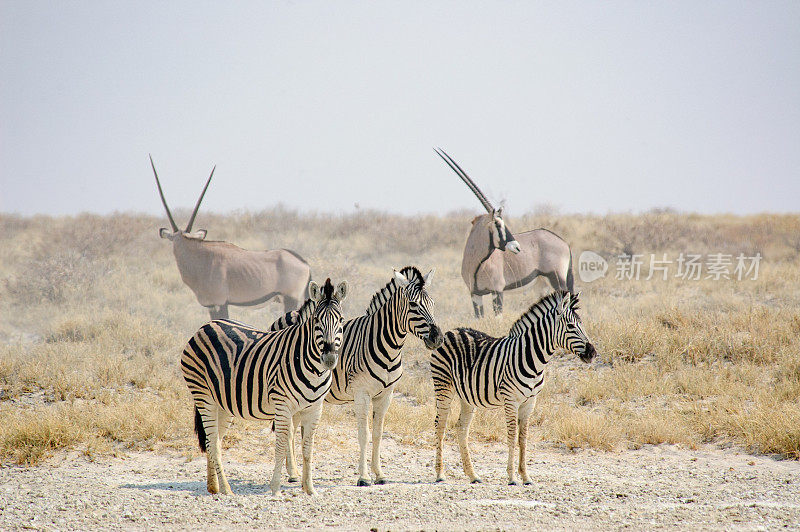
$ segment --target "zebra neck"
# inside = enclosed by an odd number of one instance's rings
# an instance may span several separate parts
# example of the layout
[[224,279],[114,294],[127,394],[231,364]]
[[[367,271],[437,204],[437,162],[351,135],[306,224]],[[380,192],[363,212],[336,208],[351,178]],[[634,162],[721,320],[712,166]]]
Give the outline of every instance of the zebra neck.
[[552,335],[549,332],[549,322],[543,321],[535,324],[526,331],[526,333],[518,337],[520,350],[524,355],[524,364],[537,375],[543,371],[545,366],[552,357],[554,350]]
[[397,357],[404,343],[406,335],[408,334],[408,305],[402,299],[401,290],[397,290],[381,308],[376,313],[371,316],[373,323],[377,322],[380,333],[378,340],[385,351],[385,355],[392,360]]

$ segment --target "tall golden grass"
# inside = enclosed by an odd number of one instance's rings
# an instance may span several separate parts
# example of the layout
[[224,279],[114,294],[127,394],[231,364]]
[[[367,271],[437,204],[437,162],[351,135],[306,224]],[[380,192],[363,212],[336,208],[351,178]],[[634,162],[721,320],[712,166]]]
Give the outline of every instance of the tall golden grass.
[[[587,367],[570,355],[557,356],[550,365],[535,413],[533,437],[557,445],[613,450],[660,443],[737,445],[749,451],[800,459],[800,215],[708,216],[661,211],[638,215],[576,216],[544,212],[507,219],[514,232],[544,225],[570,242],[576,262],[582,250],[595,250],[610,262],[607,277],[588,284],[576,282],[582,293],[582,317],[600,352],[599,362]],[[166,446],[189,451],[193,445],[191,403],[177,366],[182,345],[209,316],[181,281],[168,243],[156,234],[163,221],[151,216],[123,214],[107,216],[46,217],[0,216],[0,458],[34,465],[60,449],[73,448],[90,455]],[[239,212],[228,215],[200,215],[195,227],[207,227],[211,239],[227,240],[249,249],[288,247],[309,260],[315,278],[348,279],[352,292],[344,308],[347,317],[361,314],[373,293],[390,280],[391,268],[412,264],[437,270],[432,288],[438,322],[446,329],[465,325],[503,336],[520,312],[545,290],[542,286],[508,295],[504,317],[475,320],[460,274],[461,253],[473,213],[456,212],[443,216],[405,217],[370,211],[345,216],[305,214],[279,208],[259,212]],[[404,353],[405,374],[387,418],[386,430],[405,443],[429,446],[433,437],[433,396],[426,351],[420,341],[410,338]],[[675,277],[646,279],[650,253],[676,260],[680,253],[763,255],[757,280],[685,280]],[[473,426],[478,439],[501,440],[505,434],[500,411],[479,411]],[[258,309],[231,308],[232,318],[265,326],[280,314],[280,304]],[[617,255],[643,254],[642,280],[615,279]],[[356,425],[347,407],[325,406],[324,423]],[[253,426],[237,422],[230,438],[234,441]]]

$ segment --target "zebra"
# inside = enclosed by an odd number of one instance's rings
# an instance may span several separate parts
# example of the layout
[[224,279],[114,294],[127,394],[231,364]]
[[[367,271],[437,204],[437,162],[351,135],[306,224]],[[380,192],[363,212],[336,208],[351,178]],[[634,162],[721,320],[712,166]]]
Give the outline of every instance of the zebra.
[[295,416],[303,428],[303,490],[310,495],[314,494],[311,472],[313,436],[322,411],[323,399],[330,387],[332,369],[336,364],[342,341],[342,317],[341,304],[347,294],[347,283],[343,281],[335,288],[329,278],[321,288],[313,281],[309,283],[309,297],[300,312],[311,317],[305,321],[275,332],[266,332],[232,320],[214,320],[201,327],[185,346],[181,359],[181,369],[195,405],[195,429],[201,451],[207,453],[207,488],[210,493],[232,494],[231,489],[223,470],[220,443],[233,418],[273,421],[276,434],[275,465],[270,485],[273,494],[279,491],[289,429]]
[[507,471],[510,485],[517,484],[514,469],[514,449],[517,438],[519,445],[519,473],[525,485],[532,484],[526,468],[526,443],[528,422],[543,381],[545,366],[556,349],[564,349],[577,355],[588,364],[595,356],[597,352],[585,333],[578,312],[579,296],[566,291],[558,291],[545,296],[535,303],[514,323],[505,337],[495,338],[477,330],[462,328],[446,332],[443,345],[433,353],[430,362],[436,402],[435,433],[436,450],[435,469],[437,482],[443,481],[443,440],[454,390],[461,403],[461,410],[457,425],[459,447],[464,471],[473,483],[482,482],[473,469],[468,447],[469,428],[477,407],[503,407],[506,419],[508,452]]
[[[434,270],[423,276],[415,266],[408,266],[396,272],[388,284],[374,295],[364,315],[346,321],[343,328],[343,340],[340,358],[332,373],[332,386],[324,401],[335,404],[354,403],[358,425],[358,440],[360,449],[357,486],[369,486],[371,482],[366,463],[366,453],[369,409],[372,405],[373,413],[371,469],[377,484],[385,484],[387,480],[382,471],[380,457],[380,446],[385,415],[391,402],[394,387],[402,375],[401,351],[408,332],[422,339],[428,349],[436,349],[442,345],[443,335],[433,316],[434,302],[428,293]],[[290,442],[286,468],[296,476],[293,447]],[[273,326],[285,326],[286,322],[299,317],[297,311],[278,320]]]

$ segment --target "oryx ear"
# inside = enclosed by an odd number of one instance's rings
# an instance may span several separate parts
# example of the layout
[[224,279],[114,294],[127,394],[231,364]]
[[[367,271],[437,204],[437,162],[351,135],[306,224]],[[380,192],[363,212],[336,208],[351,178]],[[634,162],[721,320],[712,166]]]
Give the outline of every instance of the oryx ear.
[[335,290],[335,295],[341,303],[346,297],[348,292],[348,285],[346,281],[341,281]]
[[203,229],[197,230],[194,234],[198,239],[203,240],[205,239],[207,234],[207,230]]
[[405,275],[393,268],[394,276],[400,286],[400,287],[404,287],[408,285],[410,281],[407,279]]
[[429,287],[432,281],[433,276],[435,272],[435,268],[432,268],[424,277],[424,284]]
[[502,219],[504,206],[501,205],[495,212],[495,216],[501,218]]
[[166,228],[160,228],[159,231],[159,236],[164,239],[170,239],[171,234],[173,233]]
[[319,286],[315,281],[310,281],[308,286],[308,290],[309,298],[317,302],[319,302],[321,298],[321,291]]

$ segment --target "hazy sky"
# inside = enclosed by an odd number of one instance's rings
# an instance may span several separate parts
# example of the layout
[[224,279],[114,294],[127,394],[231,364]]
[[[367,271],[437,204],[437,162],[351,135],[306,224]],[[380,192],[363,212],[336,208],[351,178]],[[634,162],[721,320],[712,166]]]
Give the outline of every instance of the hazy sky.
[[638,211],[665,206],[694,212],[800,211],[800,1],[510,2],[149,2],[0,0],[0,212],[59,214],[124,211],[162,213],[147,155],[152,153],[172,208],[191,208],[214,163],[218,167],[204,204],[204,210],[263,209],[279,203],[303,210],[350,212],[355,206],[407,213],[481,208],[476,199],[434,153],[432,146],[443,146],[496,202],[504,198],[510,215],[548,202],[567,212]]

